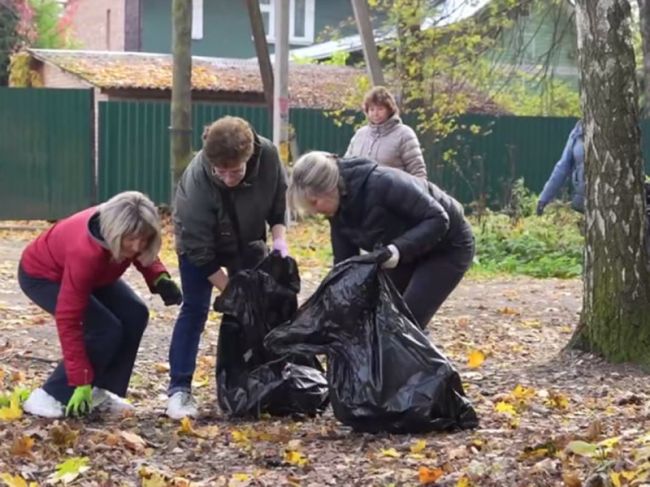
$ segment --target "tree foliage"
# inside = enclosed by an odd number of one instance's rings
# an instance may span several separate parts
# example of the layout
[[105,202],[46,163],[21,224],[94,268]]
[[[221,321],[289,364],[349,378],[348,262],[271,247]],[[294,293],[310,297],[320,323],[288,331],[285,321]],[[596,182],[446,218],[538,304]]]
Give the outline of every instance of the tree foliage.
[[79,0],[68,0],[64,5],[56,0],[0,0],[0,85],[6,84],[9,79],[10,60],[13,55],[25,47],[60,49],[73,48],[79,46],[72,34],[72,18],[79,4]]

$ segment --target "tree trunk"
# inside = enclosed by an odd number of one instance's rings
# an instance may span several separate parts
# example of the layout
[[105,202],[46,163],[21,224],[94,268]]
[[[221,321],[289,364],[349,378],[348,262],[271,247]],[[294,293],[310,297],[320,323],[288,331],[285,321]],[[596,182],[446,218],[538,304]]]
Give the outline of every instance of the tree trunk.
[[191,157],[191,138],[192,134],[191,121],[191,71],[192,67],[191,48],[192,0],[172,0],[172,42],[173,64],[173,78],[172,82],[170,139],[172,191],[170,195],[172,201],[176,184]]
[[576,5],[579,56],[582,84],[582,107],[585,133],[586,231],[583,310],[579,326],[569,345],[602,354],[608,360],[617,362],[628,361],[650,365],[650,299],[645,241],[645,201],[643,195],[644,172],[640,146],[638,95],[630,27],[631,16],[629,0],[577,0]]
[[639,8],[641,43],[643,59],[643,113],[645,117],[650,116],[650,0],[638,0]]

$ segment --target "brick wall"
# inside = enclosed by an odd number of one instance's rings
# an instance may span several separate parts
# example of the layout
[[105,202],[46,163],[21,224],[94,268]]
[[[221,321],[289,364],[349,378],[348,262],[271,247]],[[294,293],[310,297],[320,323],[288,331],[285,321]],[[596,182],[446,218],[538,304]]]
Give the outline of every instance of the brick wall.
[[79,0],[79,4],[75,13],[73,23],[74,35],[81,45],[80,49],[95,50],[124,51],[125,43],[124,31],[125,21],[125,0]]
[[64,71],[58,67],[47,63],[41,63],[39,68],[43,81],[44,87],[51,88],[90,88],[92,85]]

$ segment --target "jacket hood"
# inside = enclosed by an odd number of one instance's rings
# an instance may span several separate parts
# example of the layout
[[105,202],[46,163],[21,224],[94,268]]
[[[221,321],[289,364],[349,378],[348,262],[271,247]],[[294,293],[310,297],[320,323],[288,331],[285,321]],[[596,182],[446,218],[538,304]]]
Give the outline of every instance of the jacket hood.
[[353,159],[344,159],[338,161],[341,178],[340,189],[340,202],[338,212],[344,212],[349,208],[359,208],[360,205],[356,204],[357,200],[363,197],[363,187],[366,183],[371,173],[378,167],[377,163],[367,159],[359,158]]

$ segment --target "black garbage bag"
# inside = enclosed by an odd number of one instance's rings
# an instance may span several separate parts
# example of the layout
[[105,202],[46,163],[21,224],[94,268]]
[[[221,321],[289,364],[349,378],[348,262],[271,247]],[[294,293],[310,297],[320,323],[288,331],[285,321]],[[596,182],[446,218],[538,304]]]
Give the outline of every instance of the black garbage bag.
[[367,255],[350,259],[337,265],[307,302],[303,304],[292,323],[275,328],[265,339],[266,348],[277,353],[326,353],[328,358],[327,375],[334,414],[338,420],[358,431],[375,432],[413,433],[472,428],[478,425],[477,415],[465,396],[459,375],[447,358],[432,344],[419,328],[406,305],[390,280]]
[[284,356],[273,354],[264,348],[263,341],[266,334],[275,327],[293,318],[297,308],[297,294],[301,288],[296,261],[273,252],[254,269],[241,271],[234,275],[218,301],[218,308],[223,314],[218,343],[216,371],[218,403],[223,411],[234,416],[258,416],[263,413],[274,415],[304,414],[313,415],[323,410],[328,404],[328,386],[321,366],[314,355],[288,354]]

